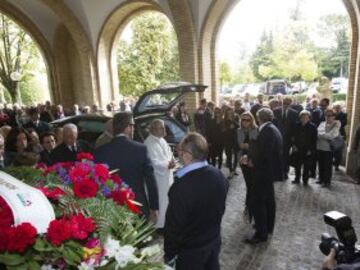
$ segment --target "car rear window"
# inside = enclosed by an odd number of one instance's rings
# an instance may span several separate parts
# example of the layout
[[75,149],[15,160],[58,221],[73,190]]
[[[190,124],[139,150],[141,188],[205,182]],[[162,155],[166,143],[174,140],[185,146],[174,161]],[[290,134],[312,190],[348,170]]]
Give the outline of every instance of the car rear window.
[[97,121],[89,120],[82,120],[78,122],[78,127],[81,132],[89,132],[100,133],[104,132],[105,128],[106,122]]

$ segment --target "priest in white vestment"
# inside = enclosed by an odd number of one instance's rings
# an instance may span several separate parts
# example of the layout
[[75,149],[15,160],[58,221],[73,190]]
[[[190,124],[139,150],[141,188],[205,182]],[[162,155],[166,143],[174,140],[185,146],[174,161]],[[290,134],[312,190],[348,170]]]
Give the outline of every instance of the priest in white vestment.
[[166,132],[164,121],[158,119],[154,119],[150,125],[150,134],[146,139],[144,143],[147,147],[148,153],[152,163],[157,184],[159,199],[159,215],[155,227],[159,229],[164,228],[165,220],[165,214],[167,209],[168,203],[168,193],[169,189],[173,182],[173,170],[175,166],[175,161],[171,150],[168,144],[165,140]]

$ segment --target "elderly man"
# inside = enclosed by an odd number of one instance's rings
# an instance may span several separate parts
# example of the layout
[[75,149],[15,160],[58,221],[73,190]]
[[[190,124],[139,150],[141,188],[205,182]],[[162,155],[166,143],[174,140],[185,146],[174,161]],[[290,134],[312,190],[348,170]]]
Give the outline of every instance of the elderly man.
[[150,133],[144,143],[147,148],[150,159],[154,168],[154,173],[157,184],[158,191],[159,197],[159,216],[155,227],[161,229],[164,227],[165,221],[165,213],[167,208],[168,202],[168,196],[167,196],[169,189],[173,182],[173,177],[172,170],[175,166],[175,162],[173,157],[173,153],[164,138],[166,135],[166,131],[164,121],[159,119],[154,119],[150,125]]
[[95,148],[97,148],[109,142],[113,139],[113,120],[111,119],[106,123],[105,130],[99,137],[98,137],[96,141]]
[[[109,143],[103,145],[95,150],[95,161],[98,163],[104,163],[108,165],[110,170],[119,169],[119,174],[124,181],[130,186],[135,194],[135,200],[142,204],[141,210],[143,215],[150,218],[154,222],[156,222],[158,215],[159,204],[158,197],[158,191],[156,185],[153,168],[147,152],[147,148],[143,144],[133,141],[134,129],[135,124],[131,113],[125,112],[116,113],[113,119],[113,125],[114,139]],[[146,185],[147,192],[144,190]]]
[[225,210],[225,205],[228,183],[221,171],[207,164],[206,160],[208,156],[208,145],[205,138],[197,133],[189,133],[181,142],[178,149],[179,157],[184,165],[176,174],[177,179],[169,190],[169,205],[166,213],[164,246],[166,263],[173,266],[176,264],[176,270],[204,269],[211,270],[219,270],[219,254],[221,242],[220,230],[222,217]]
[[76,125],[70,123],[63,126],[63,143],[59,144],[51,153],[51,159],[54,163],[61,162],[72,162],[76,161],[77,153],[82,152],[87,152],[90,150],[88,146],[83,143],[81,143],[77,140],[78,138],[78,130]]
[[260,125],[259,130],[259,134],[256,143],[254,153],[247,165],[254,168],[253,183],[252,183],[250,207],[255,219],[255,229],[256,231],[252,238],[246,240],[247,243],[252,244],[256,244],[262,242],[267,241],[268,235],[273,233],[275,222],[275,215],[276,211],[275,206],[275,199],[273,182],[282,179],[283,175],[282,157],[282,135],[272,122],[273,118],[273,112],[268,108],[263,108],[258,111],[257,116]]

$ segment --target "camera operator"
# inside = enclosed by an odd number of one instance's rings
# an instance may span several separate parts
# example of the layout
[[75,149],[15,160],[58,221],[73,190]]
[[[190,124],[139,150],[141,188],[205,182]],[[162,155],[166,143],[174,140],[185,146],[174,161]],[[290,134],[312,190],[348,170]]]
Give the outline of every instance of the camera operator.
[[336,257],[336,253],[334,249],[331,249],[331,250],[328,256],[325,257],[323,262],[322,269],[323,270],[360,270],[360,259],[356,260],[353,262],[349,264],[343,264],[337,265]]

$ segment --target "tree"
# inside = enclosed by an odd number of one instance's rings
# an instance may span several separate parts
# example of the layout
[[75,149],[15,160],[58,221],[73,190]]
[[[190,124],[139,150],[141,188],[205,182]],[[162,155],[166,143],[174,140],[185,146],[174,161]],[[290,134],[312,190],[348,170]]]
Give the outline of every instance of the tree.
[[251,68],[254,75],[258,80],[265,80],[270,78],[265,76],[263,76],[260,72],[260,67],[263,66],[268,66],[272,65],[272,62],[271,55],[273,51],[273,35],[272,33],[268,34],[264,32],[261,38],[260,42],[251,58],[249,63],[250,63]]
[[232,75],[230,67],[228,63],[226,62],[221,62],[220,65],[220,87],[221,87],[230,83],[232,79]]
[[134,19],[131,23],[131,27],[133,34],[131,41],[120,40],[118,47],[118,57],[117,61],[119,73],[119,86],[121,94],[126,95],[132,95],[139,96],[147,90],[151,89],[165,82],[179,80],[179,59],[176,35],[170,24],[162,14],[150,12]]
[[318,26],[320,35],[328,40],[332,45],[328,48],[321,48],[317,49],[318,57],[322,73],[329,77],[344,76],[348,76],[348,71],[351,41],[350,38],[350,24],[349,19],[347,15],[332,14],[321,17],[320,22]]
[[0,82],[9,93],[12,102],[22,103],[21,94],[19,84],[20,82],[16,81],[11,78],[11,74],[14,72],[19,72],[22,76],[22,83],[26,81],[26,77],[36,64],[40,57],[36,46],[30,37],[25,31],[4,15],[0,13]]

